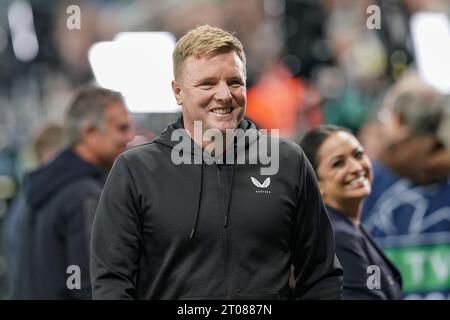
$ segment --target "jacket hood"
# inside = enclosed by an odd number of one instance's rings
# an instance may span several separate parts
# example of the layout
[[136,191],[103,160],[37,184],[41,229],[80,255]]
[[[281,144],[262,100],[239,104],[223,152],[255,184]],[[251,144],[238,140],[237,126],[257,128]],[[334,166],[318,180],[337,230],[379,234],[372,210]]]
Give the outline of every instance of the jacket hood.
[[75,180],[89,176],[102,181],[106,176],[106,171],[90,163],[85,161],[79,157],[70,149],[64,149],[48,164],[29,174],[25,181],[25,193],[27,201],[32,208],[38,208],[59,189]]
[[[225,158],[229,160],[228,155],[236,157],[235,156],[240,152],[244,152],[254,143],[258,140],[261,134],[257,129],[254,123],[245,119],[240,122],[236,131],[234,141],[233,148],[228,147],[225,154],[222,154],[215,158],[211,156],[207,152],[203,152],[203,150],[197,143],[191,143],[193,141],[188,132],[184,128],[182,114],[177,120],[169,124],[163,131],[160,136],[155,139],[153,142],[164,145],[172,149],[181,147],[180,141],[189,141],[190,143],[190,148],[183,149],[182,151],[189,151],[190,155],[195,159],[208,158],[204,160],[217,161],[221,163]],[[174,134],[175,130],[178,130],[176,134]]]

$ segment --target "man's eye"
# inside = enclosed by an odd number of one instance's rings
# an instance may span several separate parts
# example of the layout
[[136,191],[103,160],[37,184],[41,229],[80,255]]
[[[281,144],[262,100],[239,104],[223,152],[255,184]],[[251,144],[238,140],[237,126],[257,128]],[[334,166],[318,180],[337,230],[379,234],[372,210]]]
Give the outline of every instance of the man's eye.
[[202,90],[203,89],[207,90],[212,88],[213,86],[213,84],[209,83],[202,83],[204,84],[200,84],[199,86]]
[[238,88],[242,86],[243,84],[242,82],[234,81],[235,82],[231,82],[230,85],[230,86],[234,88]]

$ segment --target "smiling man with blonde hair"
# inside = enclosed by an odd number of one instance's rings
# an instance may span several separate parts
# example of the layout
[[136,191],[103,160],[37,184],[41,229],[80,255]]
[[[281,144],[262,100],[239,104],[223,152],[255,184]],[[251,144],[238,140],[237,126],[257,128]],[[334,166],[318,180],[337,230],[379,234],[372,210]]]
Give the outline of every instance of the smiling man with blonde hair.
[[[96,214],[91,245],[91,264],[93,295],[95,299],[281,299],[291,298],[316,299],[340,299],[342,291],[342,270],[335,256],[333,233],[310,165],[300,148],[294,143],[259,133],[252,122],[243,119],[246,111],[246,81],[245,56],[242,45],[236,37],[224,30],[205,25],[193,29],[178,41],[173,54],[174,71],[173,92],[177,102],[182,107],[182,115],[176,122],[172,123],[152,143],[132,149],[118,158],[107,180]],[[253,146],[268,146],[260,141],[267,141],[278,146],[279,152],[275,158],[277,169],[270,177],[259,172],[267,163],[260,162],[237,164],[224,155],[233,149],[243,153],[245,159],[258,155],[253,152]],[[225,152],[208,153],[212,130],[215,144],[230,133],[233,139],[222,145]],[[178,138],[192,142],[189,148],[178,149]],[[289,286],[292,265],[296,279],[293,291]],[[187,162],[174,161],[174,154],[179,153]]]

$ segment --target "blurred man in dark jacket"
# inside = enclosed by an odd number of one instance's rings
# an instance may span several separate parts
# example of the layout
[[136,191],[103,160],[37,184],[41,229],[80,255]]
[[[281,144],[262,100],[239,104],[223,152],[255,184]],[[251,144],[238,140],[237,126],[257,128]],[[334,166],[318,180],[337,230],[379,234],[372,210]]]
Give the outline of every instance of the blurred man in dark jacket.
[[[2,248],[5,253],[6,270],[8,282],[6,292],[6,298],[10,298],[19,277],[19,272],[18,264],[22,238],[21,227],[26,214],[24,190],[20,188],[17,193],[9,208],[2,226]],[[30,170],[34,170],[36,168],[44,165],[53,159],[57,152],[61,149],[63,142],[63,129],[61,125],[57,124],[48,123],[38,130],[33,138],[32,149],[35,155],[36,163]]]
[[64,129],[68,145],[68,149],[63,149],[51,162],[30,174],[25,183],[24,189],[26,217],[23,226],[24,239],[20,254],[20,271],[13,298],[24,299],[91,299],[89,275],[89,246],[90,230],[97,203],[107,174],[117,156],[125,150],[128,142],[132,140],[131,119],[120,94],[109,90],[98,88],[86,88],[79,93],[69,108]]

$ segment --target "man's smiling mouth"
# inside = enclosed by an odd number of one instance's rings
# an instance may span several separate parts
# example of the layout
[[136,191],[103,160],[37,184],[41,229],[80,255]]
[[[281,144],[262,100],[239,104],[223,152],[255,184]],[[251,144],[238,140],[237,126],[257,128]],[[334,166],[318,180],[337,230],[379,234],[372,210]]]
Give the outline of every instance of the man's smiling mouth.
[[232,112],[233,108],[229,107],[225,107],[227,108],[217,108],[210,111],[211,112],[215,113],[216,114],[223,115],[230,114]]

